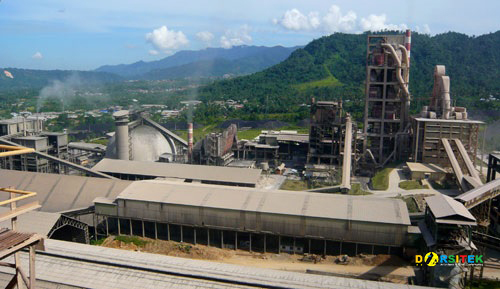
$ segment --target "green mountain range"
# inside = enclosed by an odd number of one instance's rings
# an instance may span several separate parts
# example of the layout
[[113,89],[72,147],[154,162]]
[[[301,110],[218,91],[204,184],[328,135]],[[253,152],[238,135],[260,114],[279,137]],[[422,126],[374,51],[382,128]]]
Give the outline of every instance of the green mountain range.
[[[367,34],[350,34],[336,33],[331,35],[314,40],[302,49],[295,50],[288,59],[263,71],[246,76],[216,82],[201,89],[200,94],[202,100],[234,99],[257,105],[265,105],[268,112],[283,112],[290,111],[294,104],[307,103],[312,96],[321,99],[342,99],[355,109],[361,111],[363,106],[366,59],[366,44]],[[480,101],[480,99],[495,97],[500,99],[500,31],[489,34],[473,37],[458,33],[450,32],[433,36],[413,33],[412,40],[410,80],[410,89],[413,99],[412,108],[415,112],[421,105],[426,105],[432,91],[434,66],[440,64],[445,65],[447,72],[451,79],[451,94],[457,105],[471,108],[500,110],[500,101]]]

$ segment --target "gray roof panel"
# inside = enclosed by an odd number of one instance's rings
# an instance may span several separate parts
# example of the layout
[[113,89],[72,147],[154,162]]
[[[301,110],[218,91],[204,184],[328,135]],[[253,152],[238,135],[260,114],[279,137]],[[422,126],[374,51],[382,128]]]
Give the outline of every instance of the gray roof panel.
[[130,161],[105,158],[95,165],[92,170],[106,173],[118,173],[136,175],[173,178],[188,179],[206,181],[247,184],[256,185],[260,177],[261,169],[237,168],[215,166],[195,165],[171,163],[152,162],[142,161]]
[[182,183],[159,180],[135,181],[127,187],[116,199],[164,203],[191,206],[197,206],[234,210],[256,211],[274,214],[294,215],[332,219],[349,219],[359,221],[388,223],[409,225],[410,221],[406,206],[402,200],[393,199],[327,194],[308,192],[276,191],[266,191],[248,188]]

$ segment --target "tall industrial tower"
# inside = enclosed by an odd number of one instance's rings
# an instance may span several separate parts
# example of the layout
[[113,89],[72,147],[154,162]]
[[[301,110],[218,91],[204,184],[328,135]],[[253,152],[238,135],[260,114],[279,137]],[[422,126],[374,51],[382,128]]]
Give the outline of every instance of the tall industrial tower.
[[364,133],[363,150],[365,163],[383,167],[389,160],[403,159],[407,157],[409,152],[409,117],[410,95],[408,88],[409,77],[411,32],[407,30],[405,35],[369,35],[367,45],[367,55],[364,122]]

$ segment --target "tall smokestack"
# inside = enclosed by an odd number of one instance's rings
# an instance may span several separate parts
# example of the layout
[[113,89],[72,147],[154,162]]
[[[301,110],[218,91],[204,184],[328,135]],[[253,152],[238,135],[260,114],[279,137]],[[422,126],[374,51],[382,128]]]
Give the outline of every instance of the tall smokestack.
[[191,123],[188,123],[188,159],[191,164],[192,161],[193,143],[193,123],[189,122]]
[[128,116],[129,114],[128,110],[121,110],[114,113],[113,116],[115,119],[115,127],[116,125],[115,134],[115,139],[116,155],[118,159],[125,160],[129,160],[129,135],[128,126],[129,120]]
[[406,31],[404,43],[405,45],[405,47],[408,53],[408,63],[410,63],[410,59],[411,43],[411,31],[412,30],[408,29]]

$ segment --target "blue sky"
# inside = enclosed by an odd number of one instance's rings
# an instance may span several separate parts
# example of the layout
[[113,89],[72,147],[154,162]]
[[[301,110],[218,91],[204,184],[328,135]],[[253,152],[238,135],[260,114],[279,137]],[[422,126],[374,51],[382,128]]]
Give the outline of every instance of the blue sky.
[[10,67],[40,69],[75,69],[90,70],[105,64],[131,63],[139,60],[150,61],[160,59],[181,50],[195,50],[207,47],[229,47],[242,44],[271,46],[278,45],[290,46],[306,44],[316,38],[336,32],[358,33],[367,29],[376,30],[387,28],[403,29],[408,28],[432,35],[449,31],[455,31],[474,36],[497,31],[499,27],[500,0],[470,1],[455,0],[361,1],[352,0],[328,1],[311,0],[307,1],[277,0],[226,1],[222,0],[204,1],[200,0],[172,1],[143,0],[139,1],[115,0],[58,1],[54,0],[0,0],[0,67]]

